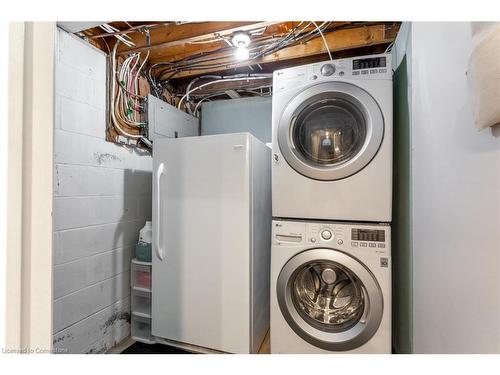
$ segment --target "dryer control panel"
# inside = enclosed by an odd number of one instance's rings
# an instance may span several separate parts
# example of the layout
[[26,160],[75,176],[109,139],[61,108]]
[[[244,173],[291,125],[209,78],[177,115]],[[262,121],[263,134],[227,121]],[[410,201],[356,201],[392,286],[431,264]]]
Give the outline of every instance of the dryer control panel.
[[327,221],[276,220],[273,220],[273,245],[291,246],[298,245],[302,246],[307,245],[312,247],[317,246],[325,246],[341,250],[366,251],[382,254],[390,255],[390,226],[386,224],[333,222]]
[[379,54],[366,56],[325,61],[301,66],[293,67],[274,71],[273,84],[276,90],[280,91],[289,87],[293,87],[307,82],[311,83],[316,82],[336,80],[354,80],[358,79],[367,80],[392,80],[392,63],[390,54]]

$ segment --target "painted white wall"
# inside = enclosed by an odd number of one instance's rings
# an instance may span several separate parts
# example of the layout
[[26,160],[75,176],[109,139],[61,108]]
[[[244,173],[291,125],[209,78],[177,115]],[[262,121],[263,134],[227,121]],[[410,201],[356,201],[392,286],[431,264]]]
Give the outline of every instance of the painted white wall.
[[413,238],[414,287],[414,352],[419,353],[500,353],[500,136],[489,130],[477,131],[473,123],[471,104],[466,81],[466,70],[472,47],[470,23],[413,23],[411,32],[412,102]]
[[106,58],[104,54],[62,30],[58,30],[56,61],[56,112],[54,142],[54,203],[53,221],[54,229],[53,310],[53,340],[55,349],[67,350],[71,353],[103,352],[129,335],[130,283],[129,268],[139,230],[151,216],[151,176],[152,160],[149,155],[136,152],[105,141],[106,111]]

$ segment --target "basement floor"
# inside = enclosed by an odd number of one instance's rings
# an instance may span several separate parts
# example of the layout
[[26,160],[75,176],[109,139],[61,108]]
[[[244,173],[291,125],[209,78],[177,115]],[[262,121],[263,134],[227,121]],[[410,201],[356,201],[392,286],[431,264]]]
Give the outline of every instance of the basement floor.
[[[161,344],[147,344],[136,342],[121,352],[121,354],[196,354],[191,352],[180,349],[172,346]],[[259,350],[258,354],[270,354],[270,342],[269,331],[268,331],[263,341]]]

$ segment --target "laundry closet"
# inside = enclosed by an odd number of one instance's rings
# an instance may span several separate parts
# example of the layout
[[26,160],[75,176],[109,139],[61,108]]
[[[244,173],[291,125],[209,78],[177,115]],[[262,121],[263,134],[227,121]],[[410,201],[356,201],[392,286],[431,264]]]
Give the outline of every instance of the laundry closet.
[[[468,288],[453,270],[462,268],[473,279],[496,278],[497,220],[478,219],[494,200],[498,184],[496,127],[476,133],[469,94],[480,79],[474,80],[473,47],[470,24],[328,21],[205,21],[59,22],[53,27],[54,57],[51,239],[51,348],[58,353],[372,354],[455,352],[499,352],[493,345],[498,335],[486,336],[487,327],[463,327],[464,316],[491,315],[483,300],[499,290],[493,283],[482,292],[468,294],[477,310],[464,306],[448,318],[445,312]],[[475,349],[457,337],[461,329],[477,340]],[[467,249],[478,245],[483,256],[466,261]],[[464,175],[454,163],[454,159],[470,172]],[[452,79],[446,81],[437,72],[448,71]],[[433,58],[444,50],[451,59]],[[455,100],[437,105],[448,94]],[[475,220],[458,215],[461,209]]]

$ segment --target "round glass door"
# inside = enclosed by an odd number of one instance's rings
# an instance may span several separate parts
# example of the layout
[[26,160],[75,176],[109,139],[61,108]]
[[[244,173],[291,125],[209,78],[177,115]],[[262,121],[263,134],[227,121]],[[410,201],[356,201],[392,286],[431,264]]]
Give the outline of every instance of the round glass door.
[[322,261],[313,261],[302,266],[294,275],[292,281],[292,299],[295,307],[304,320],[321,330],[336,332],[340,332],[348,329],[355,325],[361,318],[365,310],[364,286],[358,278],[348,269],[332,261],[320,260]]
[[281,151],[288,164],[298,172],[310,178],[322,180],[334,180],[344,178],[356,173],[367,165],[375,155],[382,141],[384,128],[382,113],[373,98],[365,91],[354,85],[342,82],[329,82],[313,86],[303,91],[293,99],[285,109],[278,127],[278,140]]
[[359,109],[350,102],[343,99],[333,97],[316,101],[306,106],[294,119],[294,123],[292,127],[292,140],[297,150],[306,162],[312,165],[333,166],[353,158],[361,150],[366,138],[366,125],[363,115]]
[[383,298],[379,285],[369,270],[357,260],[341,252],[330,249],[311,249],[298,254],[287,262],[280,273],[277,284],[277,293],[280,310],[290,326],[301,337],[313,345],[327,350],[338,351],[352,350],[364,344],[374,335],[381,321],[383,309]]

